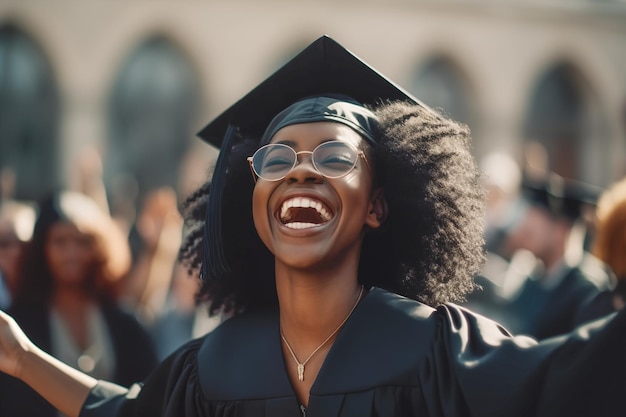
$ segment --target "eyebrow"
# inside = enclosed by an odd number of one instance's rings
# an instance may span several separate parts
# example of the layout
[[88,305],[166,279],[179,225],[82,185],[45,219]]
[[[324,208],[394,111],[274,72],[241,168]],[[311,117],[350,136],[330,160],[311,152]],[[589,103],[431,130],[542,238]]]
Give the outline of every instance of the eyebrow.
[[[273,143],[286,145],[290,147],[296,149],[294,148],[298,145],[295,141],[286,139],[287,140],[282,140],[277,142],[273,142]],[[325,139],[319,142],[316,146],[318,146],[324,143],[336,141],[341,141],[340,139],[336,138],[328,138],[330,139]]]
[[286,145],[293,148],[296,144],[294,141],[290,140],[280,140],[282,141],[275,142],[273,143]]

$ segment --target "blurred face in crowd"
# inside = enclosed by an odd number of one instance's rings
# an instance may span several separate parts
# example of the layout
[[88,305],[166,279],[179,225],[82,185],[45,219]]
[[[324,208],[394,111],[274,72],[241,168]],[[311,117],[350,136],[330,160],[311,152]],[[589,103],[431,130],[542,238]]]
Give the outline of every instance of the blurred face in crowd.
[[0,221],[0,272],[2,273],[2,277],[10,291],[14,289],[16,282],[18,263],[19,256],[23,248],[23,244],[18,237],[12,223],[8,221]]
[[533,253],[536,257],[540,259],[549,267],[559,260],[563,254],[567,230],[564,223],[555,219],[548,213],[544,209],[530,205],[526,210],[523,218],[519,225],[514,229],[508,239],[508,243],[511,249],[525,249]]
[[58,222],[50,227],[45,244],[45,253],[50,271],[54,279],[55,285],[59,287],[67,286],[72,287],[83,285],[93,272],[95,264],[96,253],[94,239],[90,236],[82,232],[74,225],[70,223]]

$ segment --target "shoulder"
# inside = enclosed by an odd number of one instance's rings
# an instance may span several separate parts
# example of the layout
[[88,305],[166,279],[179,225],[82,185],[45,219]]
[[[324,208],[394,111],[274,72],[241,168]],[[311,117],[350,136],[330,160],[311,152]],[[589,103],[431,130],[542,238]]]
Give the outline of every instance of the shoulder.
[[617,310],[613,304],[614,291],[609,290],[604,290],[591,299],[587,302],[580,306],[576,314],[574,321],[576,325],[589,322],[599,318],[604,317],[615,312]]
[[163,362],[188,362],[189,360],[196,361],[198,353],[206,337],[206,336],[190,340],[182,345],[169,355]]
[[495,345],[499,344],[503,340],[509,339],[512,335],[503,325],[489,318],[464,307],[451,303],[446,303],[437,308],[438,321],[440,329],[440,333],[450,333],[460,337],[471,337],[475,339],[482,339]]
[[422,323],[431,319],[436,309],[421,302],[378,287],[372,287],[364,298],[358,307],[358,311],[362,314],[368,316],[378,316],[386,318],[392,318],[410,323]]
[[[163,360],[156,368],[153,374],[160,374],[163,379],[175,378],[177,379],[184,378],[188,378],[193,374],[193,381],[197,380],[198,368],[198,353],[204,341],[204,337],[193,339],[183,344]],[[149,379],[153,378],[152,374]]]
[[382,289],[375,289],[371,291],[374,296],[367,310],[367,315],[371,316],[373,320],[388,323],[392,323],[397,326],[399,331],[412,329],[419,330],[422,335],[427,331],[435,333],[440,332],[444,329],[452,330],[467,329],[477,327],[489,328],[504,336],[509,336],[509,332],[496,322],[465,307],[452,303],[441,304],[436,307],[432,307],[419,302]]

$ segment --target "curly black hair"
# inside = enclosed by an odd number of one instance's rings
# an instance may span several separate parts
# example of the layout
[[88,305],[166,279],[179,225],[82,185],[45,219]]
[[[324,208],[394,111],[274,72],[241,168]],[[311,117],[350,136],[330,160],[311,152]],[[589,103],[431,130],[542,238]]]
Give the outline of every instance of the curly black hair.
[[[367,287],[377,286],[433,306],[446,302],[460,300],[475,288],[474,279],[484,260],[483,237],[484,196],[480,181],[480,174],[470,151],[470,133],[467,126],[451,120],[424,106],[400,102],[383,104],[373,109],[379,119],[381,134],[377,144],[369,150],[374,161],[376,180],[382,187],[389,209],[389,215],[382,228],[366,232],[360,260],[359,280]],[[274,278],[274,258],[256,234],[251,214],[253,183],[245,157],[251,155],[258,146],[258,138],[249,138],[239,135],[232,149],[222,203],[222,226],[224,254],[229,269],[220,274],[204,273],[200,297],[210,302],[210,310],[236,312],[277,306]],[[184,212],[189,232],[181,247],[180,258],[191,270],[199,270],[205,251],[203,244],[203,226],[210,184],[206,183],[185,201]]]

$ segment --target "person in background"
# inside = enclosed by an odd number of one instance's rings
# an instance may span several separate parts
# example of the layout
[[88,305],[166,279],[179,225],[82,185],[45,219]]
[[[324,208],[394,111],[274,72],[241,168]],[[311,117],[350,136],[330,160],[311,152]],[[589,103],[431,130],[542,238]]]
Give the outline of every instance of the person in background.
[[516,223],[524,206],[521,202],[521,188],[522,174],[518,164],[510,155],[499,152],[492,152],[481,159],[479,167],[482,173],[483,184],[486,193],[485,228],[485,247],[487,251],[505,259],[510,259],[510,254],[505,252],[506,246],[504,242],[509,231]]
[[481,178],[486,193],[485,228],[485,242],[486,260],[475,280],[479,287],[469,294],[463,305],[474,311],[497,321],[501,320],[501,304],[506,298],[507,285],[514,268],[511,264],[511,260],[515,254],[509,252],[509,248],[506,243],[509,233],[517,225],[526,209],[526,203],[521,194],[521,184],[522,174],[518,164],[510,155],[500,152],[491,152],[481,159],[479,167],[482,174]]
[[107,197],[107,190],[104,182],[103,173],[103,162],[101,153],[94,145],[87,145],[80,150],[73,161],[69,189],[85,195],[92,199],[104,212],[111,213]]
[[169,290],[164,304],[156,314],[153,321],[147,326],[152,336],[160,359],[164,359],[185,343],[202,336],[216,328],[226,317],[221,311],[209,315],[208,303],[199,301],[198,296],[200,288],[200,281],[194,278],[198,275],[191,275],[185,266],[177,261],[173,272]]
[[185,267],[176,260],[183,233],[183,221],[178,210],[176,193],[171,187],[161,187],[148,193],[135,223],[131,229],[131,241],[135,242],[136,252],[131,270],[122,285],[122,301],[124,305],[136,312],[141,322],[151,334],[159,358],[163,359],[178,347],[191,339],[199,337],[216,327],[222,320],[222,313],[209,315],[206,303],[197,303],[199,287],[197,272],[190,274]]
[[[129,248],[124,236],[110,217],[90,198],[82,194],[69,191],[59,191],[40,203],[32,238],[25,248],[18,271],[19,279],[13,303],[9,311],[32,340],[47,352],[64,362],[98,378],[106,378],[127,386],[139,379],[145,378],[156,364],[156,354],[148,334],[133,316],[119,308],[116,301],[119,282],[128,271],[130,264]],[[1,373],[0,378],[0,416],[55,416],[56,411],[24,383]]]
[[615,287],[602,292],[581,307],[576,316],[576,323],[584,323],[612,313],[621,309],[626,305],[626,178],[622,178],[602,193],[599,199],[596,212],[595,232],[591,250],[595,256],[606,263],[616,277],[616,283]]
[[18,266],[19,258],[27,242],[31,239],[36,215],[36,212],[33,206],[28,204],[11,200],[0,201],[0,309],[6,309],[10,306],[11,301],[15,294],[18,277]]
[[131,269],[129,273],[122,283],[122,302],[136,312],[145,325],[150,326],[165,307],[166,301],[171,284],[183,233],[183,221],[177,207],[177,194],[171,187],[163,187],[151,191],[146,196],[136,220],[129,234],[129,240],[134,253]]
[[521,281],[517,284],[507,283],[518,290],[509,293],[509,299],[503,304],[500,322],[515,334],[523,333],[541,339],[567,333],[575,327],[575,316],[579,307],[602,291],[610,288],[614,283],[604,264],[584,249],[580,221],[584,207],[594,203],[594,189],[582,183],[551,174],[546,180],[539,182],[525,182],[524,193],[528,206],[522,219],[509,235],[507,242],[511,251],[528,250],[535,258],[525,258],[533,266],[525,269],[532,271],[528,276],[517,276]]

